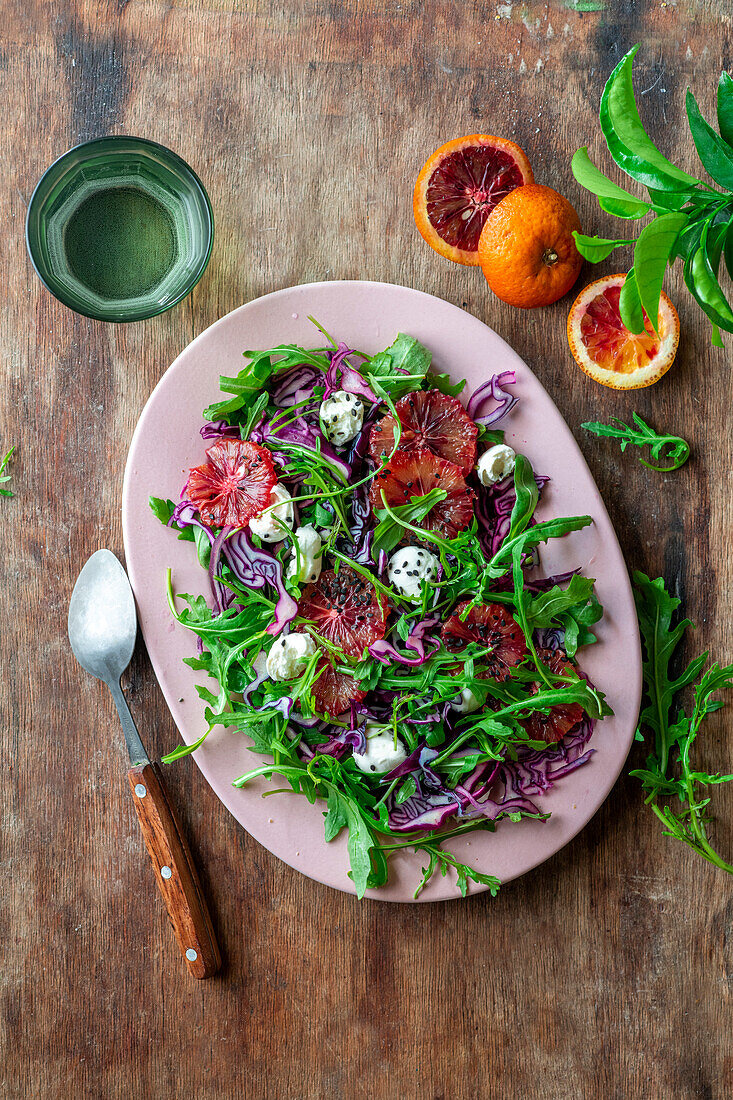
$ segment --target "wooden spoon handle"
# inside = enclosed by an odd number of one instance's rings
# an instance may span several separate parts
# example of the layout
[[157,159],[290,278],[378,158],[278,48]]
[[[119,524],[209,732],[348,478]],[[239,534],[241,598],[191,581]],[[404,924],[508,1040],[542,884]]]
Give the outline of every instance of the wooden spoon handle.
[[202,979],[214,975],[220,967],[221,959],[211,920],[191,854],[167,795],[161,771],[157,764],[149,763],[131,768],[128,773],[135,808],[143,834],[146,847],[153,863],[156,879],[180,948],[189,971],[195,978]]

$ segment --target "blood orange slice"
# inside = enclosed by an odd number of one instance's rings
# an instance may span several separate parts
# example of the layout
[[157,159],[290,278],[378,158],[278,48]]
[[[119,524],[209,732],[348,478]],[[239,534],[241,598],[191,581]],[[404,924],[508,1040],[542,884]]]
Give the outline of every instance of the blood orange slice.
[[388,607],[387,601],[383,596],[379,597],[374,587],[361,575],[349,567],[343,565],[337,573],[332,570],[323,572],[317,581],[306,585],[302,591],[299,607],[299,614],[313,623],[322,636],[339,647],[347,657],[361,657],[364,648],[385,636]]
[[317,670],[321,673],[313,685],[312,690],[318,713],[334,716],[339,715],[349,708],[350,702],[361,702],[365,697],[367,693],[359,687],[359,682],[353,677],[345,673],[338,672],[331,664],[328,659],[324,658],[317,664]]
[[413,496],[423,496],[436,486],[446,491],[447,497],[433,506],[423,519],[416,521],[415,526],[434,532],[445,538],[452,538],[468,527],[473,518],[473,492],[469,489],[459,468],[452,463],[439,458],[430,451],[422,449],[411,452],[397,451],[384,470],[375,477],[370,488],[370,500],[374,509],[382,508],[386,504],[391,507],[409,503]]
[[276,482],[272,456],[267,449],[256,444],[235,439],[220,438],[206,452],[208,462],[190,470],[186,491],[187,498],[196,506],[203,521],[219,526],[244,526],[268,505],[272,489]]
[[488,663],[488,669],[481,671],[480,678],[491,678],[501,682],[510,676],[511,668],[519,664],[527,654],[527,647],[522,630],[505,607],[499,604],[478,605],[471,608],[465,620],[461,622],[461,614],[468,606],[468,601],[458,605],[455,611],[445,622],[441,632],[444,646],[450,652],[460,652],[470,643],[492,648],[491,654],[479,660]]
[[[459,400],[435,390],[414,392],[400,399],[395,407],[401,427],[399,450],[409,452],[425,447],[438,457],[453,463],[466,475],[472,470],[476,461],[476,438],[478,430]],[[378,462],[394,449],[396,422],[392,414],[386,416],[372,428],[370,439],[370,455]]]
[[567,330],[570,349],[576,361],[584,372],[602,384],[615,389],[635,389],[653,384],[663,376],[673,363],[679,342],[680,326],[676,310],[665,293],[661,293],[656,335],[645,313],[645,331],[638,335],[630,333],[621,319],[619,307],[620,294],[626,275],[622,273],[604,277],[587,286],[576,299],[568,317]]
[[[577,703],[552,707],[547,715],[536,712],[521,723],[533,740],[543,740],[551,744],[558,741],[583,719],[584,710]],[[561,650],[538,649],[538,657],[554,674],[561,675],[574,671],[573,666]]]
[[534,177],[527,157],[519,146],[509,140],[489,135],[475,134],[448,142],[435,151],[420,171],[413,193],[413,211],[418,230],[432,248],[446,258],[463,265],[478,266],[478,241],[485,221],[498,202],[516,187],[533,182]]

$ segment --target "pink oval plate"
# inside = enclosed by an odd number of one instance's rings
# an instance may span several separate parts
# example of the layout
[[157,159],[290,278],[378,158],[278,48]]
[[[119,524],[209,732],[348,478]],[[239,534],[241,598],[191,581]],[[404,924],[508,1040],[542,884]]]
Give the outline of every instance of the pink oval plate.
[[[312,314],[336,339],[371,354],[389,345],[400,330],[416,337],[432,351],[436,368],[468,381],[467,394],[494,372],[515,369],[519,403],[506,422],[507,441],[530,458],[535,470],[552,478],[544,492],[540,516],[591,514],[593,526],[542,547],[542,563],[548,574],[576,567],[595,577],[605,616],[597,628],[598,643],[581,651],[581,665],[607,697],[616,715],[598,724],[591,743],[595,751],[589,763],[562,780],[538,802],[553,816],[546,822],[501,823],[495,833],[477,833],[448,842],[461,860],[506,882],[540,864],[573,838],[603,802],[621,771],[633,738],[641,692],[640,641],[628,575],[614,530],[589,470],[572,435],[549,396],[527,366],[498,335],[474,317],[436,297],[404,287],[373,282],[345,281],[303,285],[271,293],[234,310],[197,337],[174,361],[148,400],[132,440],[123,489],[123,527],[127,564],[138,607],[142,631],[155,672],[184,741],[191,744],[204,731],[203,706],[193,687],[202,678],[182,662],[195,652],[194,636],[170,618],[165,595],[166,569],[171,566],[176,592],[205,592],[206,582],[190,543],[179,541],[155,519],[147,504],[150,495],[177,499],[190,467],[203,461],[205,445],[199,434],[203,409],[219,397],[218,376],[235,374],[242,368],[242,352],[289,342],[316,347],[322,339],[307,317]],[[253,837],[292,867],[325,884],[353,893],[344,833],[330,844],[324,841],[322,806],[293,793],[261,798],[269,783],[259,779],[240,791],[232,786],[232,780],[259,763],[244,734],[218,729],[195,754],[196,762],[217,795]],[[367,895],[390,901],[411,901],[426,857],[408,850],[392,857],[389,885]],[[435,875],[418,900],[433,901],[458,897],[454,880]]]

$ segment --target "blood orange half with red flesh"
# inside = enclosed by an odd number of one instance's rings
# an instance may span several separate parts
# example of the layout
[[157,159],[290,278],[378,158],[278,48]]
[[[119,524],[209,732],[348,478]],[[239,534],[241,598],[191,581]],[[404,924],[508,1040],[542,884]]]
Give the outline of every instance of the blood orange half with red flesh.
[[461,652],[470,642],[485,647],[491,647],[491,652],[478,660],[489,665],[480,671],[479,678],[491,678],[502,682],[511,675],[511,668],[519,664],[527,654],[527,646],[522,630],[502,604],[477,605],[471,608],[463,622],[461,616],[470,603],[465,602],[458,605],[454,613],[447,619],[442,628],[443,643],[449,652]]
[[487,218],[498,202],[518,186],[531,183],[534,179],[530,164],[521,148],[511,141],[491,135],[476,134],[450,141],[436,150],[421,169],[413,193],[413,212],[418,230],[431,247],[446,258],[463,265],[474,266],[478,264],[478,241]]
[[317,710],[321,714],[327,714],[331,716],[339,715],[348,709],[351,702],[360,702],[365,698],[367,693],[359,687],[359,682],[353,677],[345,673],[338,672],[331,664],[327,658],[322,658],[317,665],[317,670],[320,674],[313,684],[312,690]]
[[204,465],[190,469],[186,490],[187,497],[197,508],[203,521],[216,526],[244,526],[269,504],[271,491],[276,482],[272,456],[267,449],[254,443],[233,439],[223,438],[216,441],[206,452],[208,461]]
[[[458,466],[464,476],[472,470],[476,461],[476,440],[478,429],[466,412],[459,400],[435,390],[410,393],[397,402],[395,408],[401,427],[399,446],[400,451],[411,452],[418,449],[427,449],[437,456]],[[396,425],[395,418],[390,414],[373,426],[370,437],[370,455],[377,463],[391,454],[395,443]]]
[[332,570],[323,572],[317,581],[306,585],[303,589],[298,607],[299,615],[313,623],[320,634],[329,641],[340,647],[347,657],[361,657],[364,648],[385,636],[388,607],[386,597],[379,597],[373,585],[350,567],[342,566],[337,573]]
[[[584,713],[582,706],[574,703],[552,707],[547,715],[536,712],[521,723],[533,740],[542,740],[551,744],[557,742],[582,720]],[[538,657],[555,675],[564,675],[575,671],[571,663],[561,650],[538,649]]]
[[675,308],[665,293],[661,292],[656,332],[644,312],[644,330],[638,334],[631,333],[625,326],[620,314],[620,298],[626,275],[616,274],[603,277],[586,287],[576,299],[568,316],[567,331],[570,349],[577,363],[585,373],[605,386],[616,389],[635,389],[651,385],[664,375],[674,361],[680,337],[680,323]]
[[415,526],[434,532],[445,538],[452,538],[469,526],[473,518],[473,492],[469,489],[459,468],[452,463],[439,458],[428,450],[421,449],[410,452],[397,451],[385,468],[374,479],[370,488],[370,498],[373,508],[392,507],[410,503],[412,496],[423,496],[436,487],[446,491],[447,497],[433,506],[423,519],[415,520]]

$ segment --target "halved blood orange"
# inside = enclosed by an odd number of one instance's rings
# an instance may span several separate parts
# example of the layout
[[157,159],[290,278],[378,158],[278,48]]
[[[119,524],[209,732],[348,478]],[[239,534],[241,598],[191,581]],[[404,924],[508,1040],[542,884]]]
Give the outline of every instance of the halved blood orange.
[[359,683],[354,677],[336,670],[327,658],[322,658],[316,667],[320,674],[313,684],[312,690],[317,710],[322,714],[328,714],[333,717],[342,713],[348,709],[351,702],[361,702],[366,696],[367,692],[360,688]]
[[388,607],[386,597],[378,595],[373,585],[349,566],[341,566],[337,573],[331,569],[322,573],[317,581],[308,584],[303,588],[298,607],[300,615],[312,622],[323,637],[341,648],[347,657],[361,657],[364,648],[385,636]]
[[[401,427],[399,450],[409,452],[425,447],[439,457],[455,464],[465,476],[475,466],[477,427],[468,415],[460,401],[437,390],[411,392],[397,402],[395,408]],[[395,440],[395,419],[390,413],[372,427],[370,439],[370,455],[378,462],[393,451]]]
[[266,448],[250,442],[221,437],[206,452],[208,463],[190,470],[186,492],[188,499],[196,506],[203,522],[219,526],[244,526],[268,505],[272,489],[276,482],[272,456]]
[[442,256],[457,263],[469,266],[478,266],[478,243],[484,223],[498,202],[516,187],[533,182],[534,178],[530,164],[522,149],[512,141],[491,135],[475,134],[450,141],[435,151],[420,171],[413,193],[413,211],[418,230],[430,246]]
[[[583,719],[584,711],[580,705],[573,703],[551,707],[546,715],[536,711],[521,723],[533,740],[542,740],[550,744],[556,743]],[[555,675],[562,675],[575,670],[562,650],[538,649],[538,657]]]
[[637,335],[630,333],[621,319],[619,307],[620,294],[626,275],[622,273],[603,277],[586,287],[576,299],[568,316],[567,331],[571,353],[582,370],[601,384],[616,389],[637,389],[653,384],[663,376],[673,363],[679,342],[680,327],[677,312],[665,293],[661,293],[656,335],[645,313],[645,331]]
[[468,601],[458,605],[453,613],[444,623],[441,633],[444,646],[450,652],[460,652],[470,643],[492,648],[491,653],[479,659],[489,667],[479,672],[479,678],[491,678],[501,682],[509,677],[511,668],[519,664],[527,654],[527,646],[522,629],[503,605],[494,603],[472,607],[465,620],[461,621],[461,615],[468,605]]
[[415,526],[450,539],[469,526],[474,517],[473,502],[474,497],[457,465],[437,457],[425,448],[411,452],[397,451],[389,463],[373,480],[370,487],[370,501],[374,509],[383,508],[385,503],[390,507],[402,505],[410,502],[413,496],[423,496],[435,487],[445,490],[446,498],[434,505],[423,518],[415,522]]

